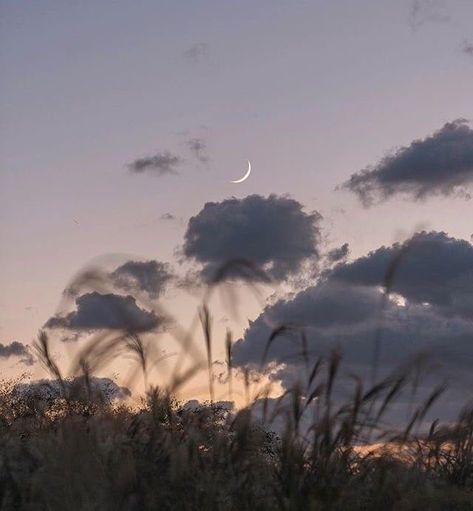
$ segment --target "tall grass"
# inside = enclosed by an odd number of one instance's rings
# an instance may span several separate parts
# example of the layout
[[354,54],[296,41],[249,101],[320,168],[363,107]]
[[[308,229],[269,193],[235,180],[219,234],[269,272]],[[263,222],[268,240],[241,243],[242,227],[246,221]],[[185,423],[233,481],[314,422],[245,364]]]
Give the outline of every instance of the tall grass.
[[[413,392],[419,384],[419,372],[414,362],[380,381],[374,379],[367,388],[362,378],[351,376],[351,394],[342,399],[337,391],[344,354],[335,351],[325,358],[311,359],[304,330],[295,324],[281,325],[270,334],[261,360],[262,366],[274,342],[282,342],[287,332],[297,339],[304,370],[297,381],[278,398],[271,397],[270,386],[254,390],[250,370],[238,371],[233,364],[232,335],[228,330],[225,341],[228,394],[232,400],[235,377],[242,377],[247,406],[236,410],[215,399],[213,367],[213,333],[209,301],[214,287],[231,271],[252,272],[252,266],[239,260],[219,270],[189,331],[174,329],[183,350],[194,356],[194,363],[184,369],[178,362],[167,385],[156,387],[149,383],[149,372],[154,364],[163,363],[163,357],[154,357],[144,340],[133,331],[97,333],[72,361],[69,378],[63,374],[52,356],[48,336],[41,331],[35,346],[37,357],[63,391],[54,397],[18,393],[17,381],[0,384],[0,510],[211,510],[234,511],[273,510],[433,511],[473,509],[473,408],[464,408],[454,424],[442,425],[435,421],[425,430],[425,416],[445,389],[443,384],[433,388],[425,400],[412,409],[403,427],[390,428],[384,418],[403,393]],[[141,374],[147,392],[138,405],[112,402],[92,389],[91,378],[112,360],[121,356],[132,356],[136,363],[130,381]],[[176,400],[176,392],[198,372],[207,369],[210,402],[192,408]],[[200,320],[204,336],[204,357],[200,357],[193,330]],[[379,342],[373,352],[379,354]]]

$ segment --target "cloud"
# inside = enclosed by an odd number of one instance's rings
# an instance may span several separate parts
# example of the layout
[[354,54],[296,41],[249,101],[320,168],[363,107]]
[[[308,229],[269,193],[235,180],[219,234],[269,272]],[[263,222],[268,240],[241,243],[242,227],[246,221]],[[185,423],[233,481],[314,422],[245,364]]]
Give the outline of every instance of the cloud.
[[[13,390],[13,394],[21,398],[32,398],[46,400],[52,400],[65,397],[65,392],[69,396],[81,399],[88,398],[86,382],[84,377],[80,376],[69,380],[64,380],[65,389],[58,380],[52,380],[44,379],[27,383],[20,383],[16,385]],[[92,398],[109,401],[119,400],[123,400],[131,396],[131,391],[126,387],[118,386],[111,378],[90,376],[89,379],[89,387],[92,394]]]
[[391,265],[399,256],[399,261],[391,285],[391,290],[413,303],[420,304],[427,303],[438,308],[447,316],[457,315],[473,320],[473,245],[465,240],[452,238],[443,232],[423,232],[414,235],[411,239],[403,243],[397,243],[389,247],[381,247],[375,251],[350,263],[337,266],[330,277],[331,280],[348,284],[371,286],[382,286]]
[[[172,153],[168,151],[164,151],[153,155],[139,158],[126,165],[129,171],[136,174],[141,173],[151,173],[160,176],[168,174],[178,174],[178,168],[186,162],[186,158],[178,154]],[[196,159],[203,164],[207,164],[209,160],[206,142],[201,138],[193,137],[186,140],[185,144],[192,157]]]
[[204,60],[209,56],[210,52],[210,48],[208,44],[204,42],[199,42],[194,44],[186,50],[184,51],[183,55],[186,59],[191,61],[198,62]]
[[331,250],[327,253],[326,258],[329,263],[334,263],[339,262],[346,259],[348,257],[349,253],[349,244],[345,243],[341,246]]
[[[447,417],[452,418],[467,400],[473,380],[470,367],[473,356],[473,323],[460,318],[446,319],[433,308],[415,304],[407,308],[390,301],[381,315],[382,295],[378,289],[345,285],[329,289],[325,286],[315,286],[296,297],[294,301],[281,301],[270,307],[247,328],[243,337],[235,343],[233,359],[236,367],[258,368],[270,335],[276,325],[300,319],[295,325],[304,327],[307,349],[308,366],[304,363],[302,339],[299,331],[295,328],[276,338],[269,348],[264,367],[271,370],[270,378],[280,383],[286,389],[290,389],[298,380],[304,382],[314,363],[319,357],[328,359],[332,350],[340,350],[342,357],[342,371],[336,382],[334,393],[337,401],[353,391],[353,380],[348,376],[354,374],[361,378],[367,389],[372,375],[375,345],[379,345],[379,355],[377,369],[378,378],[384,378],[416,363],[423,360],[428,369],[424,372],[419,384],[425,394],[444,381],[449,381],[448,400],[440,403],[436,413],[443,419]],[[412,400],[414,405],[420,403],[421,393]],[[355,317],[358,310],[363,314],[360,318]],[[329,312],[329,316],[324,318],[324,312]],[[354,305],[356,310],[350,310]]]
[[167,174],[177,174],[177,167],[183,162],[180,156],[167,152],[162,152],[151,156],[145,157],[137,159],[127,165],[129,170],[134,173],[139,173],[150,172],[160,176]]
[[468,189],[473,182],[473,131],[462,118],[445,125],[432,135],[424,139],[416,140],[407,147],[402,147],[394,153],[385,157],[373,167],[367,168],[353,175],[341,186],[356,194],[366,207],[378,203],[395,195],[406,195],[415,200],[419,200],[434,196],[456,196],[460,195],[469,198]]
[[114,271],[110,275],[115,286],[120,289],[130,292],[135,291],[144,291],[152,298],[156,298],[164,293],[167,285],[173,277],[169,264],[152,260],[147,262],[133,261],[129,261],[119,267]]
[[[300,203],[290,198],[272,195],[266,198],[258,195],[252,195],[242,199],[231,198],[218,203],[210,202],[195,216],[189,220],[183,250],[185,256],[203,264],[203,276],[207,279],[212,278],[219,267],[231,260],[243,259],[264,270],[274,279],[283,280],[299,271],[306,260],[317,261],[319,254],[318,246],[320,241],[319,223],[321,216],[317,213],[306,214]],[[232,277],[243,277],[235,271]],[[256,275],[247,279],[258,279]]]
[[446,12],[444,2],[441,0],[412,0],[409,16],[409,23],[412,29],[416,30],[426,23],[433,22],[441,23],[450,21],[450,17]]
[[26,365],[30,366],[34,363],[34,359],[32,355],[27,346],[17,341],[14,341],[9,344],[0,343],[0,358],[7,359],[11,357],[20,357],[20,362]]
[[205,141],[199,138],[192,138],[187,141],[187,145],[193,156],[203,164],[208,163],[209,159],[207,152],[207,147]]
[[266,361],[282,363],[293,354],[301,351],[299,328],[308,328],[318,340],[316,346],[311,346],[311,353],[321,355],[327,351],[327,345],[334,347],[334,343],[329,341],[332,335],[339,340],[342,333],[351,335],[356,331],[360,332],[368,327],[372,328],[376,321],[381,299],[380,293],[375,289],[359,286],[334,285],[327,283],[310,287],[298,293],[291,299],[282,299],[267,307],[255,321],[251,322],[244,335],[235,345],[233,359],[238,366],[246,363],[257,364],[261,362],[271,332],[283,325],[292,325],[286,336],[286,341],[275,340]]
[[271,333],[280,326],[287,325],[284,334],[273,340],[265,358],[265,364],[284,364],[285,370],[277,376],[285,375],[283,383],[288,387],[293,381],[288,378],[291,374],[300,377],[304,372],[301,329],[305,332],[311,364],[319,356],[327,357],[334,348],[341,349],[346,365],[353,371],[365,377],[369,374],[373,358],[373,347],[378,335],[381,341],[380,363],[385,373],[421,351],[429,353],[451,369],[467,371],[473,355],[473,322],[463,318],[447,318],[434,307],[411,303],[407,308],[393,300],[388,301],[382,310],[383,296],[379,289],[372,287],[322,283],[298,293],[292,300],[281,300],[266,308],[262,314],[248,326],[242,338],[235,343],[233,360],[238,367],[248,365],[258,367],[261,362]]
[[[366,380],[371,377],[376,345],[380,346],[378,376],[385,376],[403,364],[410,363],[422,353],[433,368],[425,377],[424,383],[426,392],[444,379],[450,380],[449,400],[458,404],[467,398],[467,390],[473,383],[470,367],[473,353],[473,246],[468,242],[449,237],[444,233],[422,233],[415,234],[406,251],[406,243],[380,248],[350,263],[341,263],[333,271],[326,274],[315,284],[288,299],[281,299],[267,307],[255,321],[250,322],[242,337],[234,344],[233,359],[236,366],[258,368],[265,354],[264,368],[272,370],[271,378],[281,382],[286,389],[307,373],[303,355],[302,330],[306,335],[307,355],[311,366],[317,357],[326,357],[336,348],[341,350],[346,373],[354,373]],[[395,260],[399,261],[392,283],[391,294],[387,300],[382,289],[385,278]],[[269,337],[276,331],[280,332],[266,352]],[[443,403],[442,413],[446,413],[449,404]]]
[[112,294],[100,294],[96,292],[81,295],[75,300],[76,310],[64,316],[54,316],[45,323],[45,328],[60,328],[80,331],[85,330],[108,329],[122,329],[132,332],[143,332],[156,328],[161,322],[154,313],[140,308],[132,296],[123,296]]
[[465,40],[462,47],[462,52],[471,57],[473,57],[473,42]]

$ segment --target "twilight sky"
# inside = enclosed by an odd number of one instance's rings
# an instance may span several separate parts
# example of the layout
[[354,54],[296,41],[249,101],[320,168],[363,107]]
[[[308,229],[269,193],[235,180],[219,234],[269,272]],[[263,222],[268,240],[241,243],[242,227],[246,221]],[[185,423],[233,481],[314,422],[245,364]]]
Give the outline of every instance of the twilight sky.
[[[267,323],[263,313],[264,298],[275,317],[288,319],[288,310],[301,320],[331,304],[343,312],[333,280],[353,283],[353,303],[370,305],[377,281],[369,269],[358,275],[359,259],[383,246],[394,255],[398,243],[423,230],[418,242],[467,263],[452,278],[449,264],[426,271],[426,280],[445,272],[435,285],[451,289],[453,278],[468,282],[473,272],[472,237],[473,149],[473,4],[471,0],[247,1],[98,1],[0,1],[1,124],[0,161],[0,362],[6,374],[16,374],[28,368],[37,378],[43,374],[32,362],[27,347],[46,321],[53,334],[64,327],[77,332],[120,327],[117,311],[128,313],[141,331],[160,322],[131,296],[137,288],[153,300],[165,300],[184,324],[190,323],[200,293],[184,289],[185,277],[204,281],[231,255],[248,257],[265,268],[274,280],[261,301],[254,298],[243,299],[239,317],[231,320],[222,303],[215,303],[216,331],[219,335],[230,325],[238,342],[240,363],[254,362]],[[425,282],[395,290],[411,305],[415,321],[446,328],[445,317],[456,325],[460,346],[468,346],[473,288],[462,289],[465,305],[460,307],[449,294],[445,304],[432,289],[425,290]],[[76,292],[67,310],[58,309],[63,291],[74,274],[97,257],[117,293]],[[347,242],[350,250],[348,262],[315,291],[322,266],[344,264]],[[65,361],[79,340],[61,343],[62,333],[55,336],[58,356]],[[244,174],[248,158],[254,170],[245,184],[228,183]],[[289,306],[277,301],[288,291],[302,291]],[[430,248],[414,268],[412,275],[429,263]],[[247,320],[260,318],[244,334]],[[364,265],[379,264],[374,254]],[[361,363],[362,346],[352,363]],[[216,347],[216,358],[222,359],[221,345]],[[440,346],[449,336],[432,340]],[[339,326],[344,321],[336,316],[331,320]]]

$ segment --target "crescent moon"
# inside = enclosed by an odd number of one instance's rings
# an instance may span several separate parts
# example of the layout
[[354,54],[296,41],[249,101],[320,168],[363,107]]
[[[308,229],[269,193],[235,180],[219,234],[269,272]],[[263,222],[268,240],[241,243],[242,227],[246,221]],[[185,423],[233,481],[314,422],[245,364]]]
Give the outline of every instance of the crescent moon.
[[249,176],[251,172],[251,164],[249,160],[248,161],[248,169],[244,176],[241,178],[240,179],[231,181],[231,183],[238,184],[244,182]]

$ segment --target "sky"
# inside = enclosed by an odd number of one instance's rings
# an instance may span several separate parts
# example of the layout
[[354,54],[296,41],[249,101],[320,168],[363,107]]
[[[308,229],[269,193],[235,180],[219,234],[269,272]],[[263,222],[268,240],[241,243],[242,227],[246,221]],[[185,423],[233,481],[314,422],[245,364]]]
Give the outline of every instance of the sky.
[[[32,361],[30,347],[39,329],[49,324],[57,356],[65,365],[85,337],[102,325],[115,328],[114,310],[139,314],[140,329],[163,324],[141,303],[122,300],[136,289],[170,308],[185,326],[190,324],[209,277],[229,256],[251,258],[270,274],[272,282],[257,299],[244,283],[238,284],[239,315],[233,317],[222,300],[212,302],[218,339],[231,326],[242,365],[254,361],[265,332],[259,334],[258,325],[267,321],[265,310],[288,320],[283,305],[290,293],[303,303],[331,264],[352,264],[383,246],[395,256],[395,244],[425,231],[417,240],[442,251],[446,246],[466,256],[465,276],[473,272],[469,250],[472,233],[473,147],[470,121],[473,117],[473,3],[469,0],[257,1],[107,1],[0,1],[1,124],[0,161],[0,365],[7,376],[29,370],[36,379],[45,373]],[[105,306],[91,290],[76,293],[65,312],[63,292],[77,273],[92,266],[103,268],[116,290]],[[414,308],[420,322],[433,312],[420,307],[451,307],[446,314],[468,336],[470,316],[427,293],[421,297],[402,287],[396,292]],[[361,303],[370,303],[372,290],[383,281],[350,276],[349,283],[363,286]],[[253,173],[243,184],[231,184],[245,173],[248,159]],[[315,303],[323,302],[325,290],[316,288]],[[216,359],[223,360],[223,342],[215,347]],[[161,348],[170,353],[176,346],[165,339]],[[129,262],[157,262],[147,266],[124,266]],[[125,371],[119,364],[111,373]],[[360,348],[365,361],[368,350]]]

